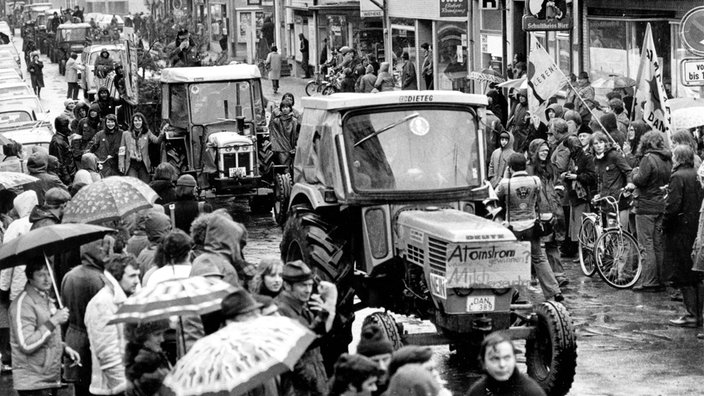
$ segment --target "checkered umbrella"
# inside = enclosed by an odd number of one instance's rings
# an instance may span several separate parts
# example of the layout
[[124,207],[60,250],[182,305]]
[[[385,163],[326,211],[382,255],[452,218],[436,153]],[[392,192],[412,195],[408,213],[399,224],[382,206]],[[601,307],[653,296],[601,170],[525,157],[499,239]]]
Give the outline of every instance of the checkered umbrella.
[[162,394],[173,396],[219,396],[240,395],[293,368],[296,363],[317,336],[294,320],[286,317],[278,316],[264,316],[245,322],[235,322],[212,334],[197,341],[186,355],[177,362],[174,368],[166,377],[163,382]]
[[196,276],[188,278],[171,280],[157,284],[152,287],[144,288],[128,298],[118,310],[108,324],[127,322],[137,323],[169,318],[173,316],[190,315],[202,315],[219,310],[223,298],[235,291],[235,287],[217,278]]
[[151,208],[159,195],[145,183],[136,178],[125,176],[112,176],[91,184],[81,189],[67,204],[64,210],[62,223],[97,223],[118,220],[124,216],[146,208]]

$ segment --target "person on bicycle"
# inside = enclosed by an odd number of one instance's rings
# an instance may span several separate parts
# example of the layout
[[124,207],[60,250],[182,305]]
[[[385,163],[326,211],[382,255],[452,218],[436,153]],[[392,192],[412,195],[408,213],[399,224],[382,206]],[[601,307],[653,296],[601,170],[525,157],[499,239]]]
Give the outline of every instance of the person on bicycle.
[[540,191],[543,185],[537,176],[530,176],[526,171],[526,159],[524,155],[519,153],[515,153],[510,156],[508,161],[509,177],[502,179],[497,188],[496,193],[500,202],[505,206],[506,219],[505,223],[512,231],[519,241],[531,241],[531,263],[538,279],[545,298],[560,302],[564,299],[554,274],[541,247],[540,235],[535,228],[536,221],[539,217],[540,209]]
[[[592,135],[591,142],[591,153],[594,159],[597,185],[595,200],[608,196],[612,197],[617,200],[619,209],[618,217],[620,225],[623,229],[628,230],[630,207],[629,197],[627,193],[621,194],[622,188],[631,191],[636,187],[632,184],[631,175],[632,169],[623,153],[619,151],[612,145],[612,141],[602,132],[597,132]],[[601,207],[604,214],[613,210],[611,206],[602,201]]]

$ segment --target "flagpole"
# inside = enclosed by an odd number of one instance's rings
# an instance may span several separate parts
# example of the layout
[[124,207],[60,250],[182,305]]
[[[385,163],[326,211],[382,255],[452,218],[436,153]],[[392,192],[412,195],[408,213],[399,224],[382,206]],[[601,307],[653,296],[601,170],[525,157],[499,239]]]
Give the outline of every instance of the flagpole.
[[598,118],[593,112],[592,110],[586,102],[568,79],[568,84],[570,87],[575,93],[582,103],[589,111],[592,116],[592,119],[596,120],[599,125],[606,133],[606,134],[612,142],[613,143],[617,143],[606,129]]
[[[633,112],[635,109],[637,98],[638,87],[642,76],[643,62],[643,58],[644,52],[642,47],[641,51],[641,55],[639,63],[639,67],[637,75],[636,84],[634,88],[634,93],[630,111],[629,116],[630,120],[633,121]],[[648,22],[646,28],[645,37],[647,37],[649,31],[652,35],[650,22]]]

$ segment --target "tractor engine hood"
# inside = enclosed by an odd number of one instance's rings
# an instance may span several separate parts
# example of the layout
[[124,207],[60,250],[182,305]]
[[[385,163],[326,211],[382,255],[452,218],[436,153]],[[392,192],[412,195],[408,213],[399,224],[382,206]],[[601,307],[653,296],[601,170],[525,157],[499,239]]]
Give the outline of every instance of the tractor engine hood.
[[252,145],[252,141],[250,137],[243,136],[236,132],[215,132],[213,133],[209,133],[207,140],[209,146],[222,148],[223,147],[244,146],[248,146]]
[[493,241],[514,241],[515,237],[512,232],[500,224],[469,213],[453,209],[443,209],[427,208],[423,210],[411,210],[400,213],[398,217],[399,232],[405,231],[410,232],[420,232],[447,242]]

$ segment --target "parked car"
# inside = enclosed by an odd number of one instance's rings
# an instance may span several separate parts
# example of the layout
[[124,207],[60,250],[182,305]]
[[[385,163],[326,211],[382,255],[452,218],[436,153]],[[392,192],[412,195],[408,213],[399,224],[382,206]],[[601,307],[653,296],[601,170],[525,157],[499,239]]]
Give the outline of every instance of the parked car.
[[32,88],[22,81],[9,81],[5,82],[0,82],[0,99],[9,97],[24,96],[34,95]]
[[21,67],[21,59],[19,53],[16,48],[13,44],[7,44],[3,45],[0,45],[0,59],[13,58],[17,64]]
[[[22,144],[22,155],[23,169],[26,169],[26,160],[31,154],[35,146],[39,146],[48,150],[54,132],[49,121],[45,119],[37,120],[34,113],[21,106],[10,106],[4,105],[0,101],[0,134],[21,144]],[[4,159],[4,154],[0,158]]]
[[5,98],[0,98],[0,111],[3,111],[8,108],[22,108],[26,110],[31,111],[34,115],[35,119],[43,116],[41,115],[49,112],[45,111],[36,95],[27,95],[25,96],[20,96]]

